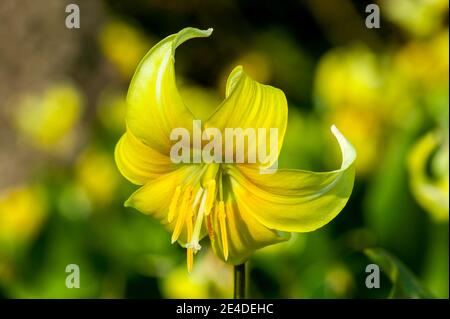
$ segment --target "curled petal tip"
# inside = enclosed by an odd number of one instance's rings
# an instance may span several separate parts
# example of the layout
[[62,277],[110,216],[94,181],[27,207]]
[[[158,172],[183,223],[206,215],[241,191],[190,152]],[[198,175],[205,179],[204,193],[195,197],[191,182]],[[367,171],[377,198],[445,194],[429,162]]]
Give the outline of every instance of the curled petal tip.
[[187,41],[194,38],[209,37],[213,31],[213,29],[211,28],[204,30],[192,27],[186,27],[174,35],[171,36],[174,37],[172,41],[172,50],[176,49],[178,46]]
[[337,128],[335,124],[333,124],[330,129],[331,129],[331,132],[335,135],[341,134],[340,132]]
[[343,160],[341,169],[344,169],[351,165],[356,158],[356,151],[352,145],[351,144],[338,129],[334,124],[331,127],[331,131],[338,141],[340,145],[342,154],[343,156]]
[[180,31],[181,33],[184,32],[189,32],[195,34],[197,34],[197,37],[208,37],[212,34],[213,30],[213,28],[204,29],[200,29],[193,27],[188,27]]
[[124,203],[124,207],[131,207],[132,206],[130,200],[131,199],[126,200]]

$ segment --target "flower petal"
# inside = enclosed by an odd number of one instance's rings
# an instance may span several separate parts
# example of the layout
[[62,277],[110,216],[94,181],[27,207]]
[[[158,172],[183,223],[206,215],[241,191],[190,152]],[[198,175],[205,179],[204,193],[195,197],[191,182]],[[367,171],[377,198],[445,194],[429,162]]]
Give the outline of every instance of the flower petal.
[[[248,128],[256,129],[256,136],[258,136],[257,129],[266,129],[266,140],[269,141],[270,128],[274,128],[278,130],[277,149],[273,152],[275,156],[271,158],[269,163],[262,163],[257,161],[257,166],[269,167],[277,160],[283,141],[287,123],[287,102],[284,93],[280,90],[271,86],[261,84],[253,80],[244,72],[242,67],[238,65],[231,73],[227,81],[226,92],[226,99],[206,122],[205,127],[217,128],[224,132],[225,128],[229,128],[233,129],[240,128],[244,130]],[[257,137],[254,141],[258,155],[259,146]],[[265,143],[264,147],[268,147],[270,143]],[[268,155],[271,149],[267,149]],[[244,162],[248,163],[248,159]]]
[[[177,218],[174,218],[170,223],[168,220],[168,216],[170,205],[176,189],[179,185],[183,188],[189,184],[193,177],[198,176],[202,169],[202,165],[183,165],[171,172],[164,174],[157,178],[149,181],[143,186],[134,192],[125,203],[125,207],[132,207],[143,213],[151,216],[161,221],[166,226],[169,231],[173,231],[177,222]],[[178,241],[183,247],[187,241],[186,227],[184,227],[178,239]],[[206,235],[206,228],[202,228],[200,235],[200,239]]]
[[183,186],[189,179],[189,177],[194,176],[201,171],[201,165],[184,165],[169,173],[164,174],[157,178],[148,182],[132,194],[125,203],[125,207],[132,207],[145,214],[151,215],[160,220],[167,219],[170,203],[177,186]]
[[343,158],[341,168],[330,172],[313,172],[297,170],[280,170],[272,175],[262,174],[257,170],[240,165],[239,169],[230,169],[229,173],[234,195],[241,208],[251,213],[253,217],[268,228],[291,232],[303,232],[312,231],[328,223],[340,212],[345,205],[352,191],[355,173],[353,165],[356,155],[355,150],[337,129],[333,125],[332,130],[340,145]]
[[190,39],[198,37],[207,37],[212,33],[212,29],[202,30],[191,28],[185,28],[179,32],[166,38],[153,47],[146,55],[137,67],[129,88],[127,98],[127,109],[126,120],[128,129],[138,138],[142,140],[145,144],[164,154],[168,154],[171,145],[170,136],[171,129],[178,127],[192,129],[193,115],[183,102],[177,89],[175,77],[174,59],[175,49],[184,42]]
[[156,178],[175,169],[175,165],[171,161],[169,157],[158,152],[147,146],[134,136],[131,131],[127,131],[121,138],[117,144],[115,150],[115,160],[118,168],[122,175],[134,184],[141,185],[145,184],[150,179]]

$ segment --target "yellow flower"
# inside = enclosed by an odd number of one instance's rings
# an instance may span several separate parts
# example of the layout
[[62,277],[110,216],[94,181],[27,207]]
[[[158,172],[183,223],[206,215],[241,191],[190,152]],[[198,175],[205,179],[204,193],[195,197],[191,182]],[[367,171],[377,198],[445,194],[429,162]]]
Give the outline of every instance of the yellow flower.
[[[420,139],[413,148],[408,159],[410,178],[410,185],[415,198],[422,207],[431,214],[436,221],[448,221],[449,217],[449,164],[448,160],[449,152],[448,136],[444,138],[438,132],[430,132]],[[431,157],[432,159],[431,165],[432,177],[427,171],[427,167]],[[438,148],[438,152],[432,157],[433,153]]]
[[122,133],[125,127],[123,120],[125,113],[125,107],[126,103],[125,94],[121,92],[117,92],[106,89],[108,90],[103,91],[100,95],[96,110],[97,116],[102,126],[109,131],[114,134],[118,134]]
[[138,28],[124,21],[118,20],[113,20],[107,22],[102,28],[99,33],[98,36],[100,47],[105,56],[113,63],[124,78],[129,79],[140,58],[151,46],[151,40]]
[[[127,130],[116,146],[115,157],[119,171],[130,181],[141,186],[124,204],[133,207],[162,221],[172,233],[172,242],[178,241],[187,251],[188,271],[192,270],[193,256],[201,248],[199,241],[209,235],[214,252],[223,260],[234,265],[244,263],[255,249],[287,240],[290,232],[303,232],[312,231],[326,224],[336,216],[345,205],[351,193],[354,181],[354,169],[353,164],[356,154],[353,148],[336,128],[331,128],[340,145],[343,159],[341,168],[330,172],[313,172],[298,170],[279,170],[271,174],[260,174],[260,163],[173,163],[169,155],[172,145],[170,135],[173,128],[184,128],[192,132],[192,124],[196,117],[185,105],[177,90],[174,67],[174,52],[179,45],[192,38],[209,36],[213,31],[187,28],[164,39],[149,51],[136,70],[128,91],[126,120]],[[204,128],[216,128],[222,131],[228,128],[278,129],[278,148],[274,150],[278,156],[285,133],[287,121],[287,102],[282,90],[253,81],[239,65],[231,73],[226,84],[226,98],[204,123]],[[267,165],[272,165],[277,158],[272,158]],[[197,149],[190,144],[193,153]]]
[[73,85],[66,83],[49,86],[42,94],[25,94],[19,98],[15,120],[16,127],[19,131],[29,142],[43,150],[58,152],[67,148],[70,144],[73,132],[82,114],[84,103],[84,99],[80,91]]
[[104,152],[93,147],[85,151],[80,157],[76,165],[76,172],[79,185],[83,188],[90,199],[96,204],[103,205],[109,203],[113,196],[118,183],[118,174],[110,157]]
[[226,298],[232,294],[233,289],[232,285],[233,279],[232,269],[225,264],[220,262],[214,255],[213,251],[209,251],[198,258],[196,267],[192,273],[188,274],[182,266],[177,267],[161,277],[161,286],[164,298],[177,299],[181,299],[222,298]]
[[40,229],[47,215],[47,201],[40,187],[23,185],[0,190],[0,258],[4,249],[10,249],[14,252],[18,246],[25,244],[34,238]]
[[380,5],[387,19],[401,27],[413,36],[424,37],[433,33],[440,27],[448,14],[448,1],[442,0],[411,1],[407,0],[395,0],[397,1],[381,0]]

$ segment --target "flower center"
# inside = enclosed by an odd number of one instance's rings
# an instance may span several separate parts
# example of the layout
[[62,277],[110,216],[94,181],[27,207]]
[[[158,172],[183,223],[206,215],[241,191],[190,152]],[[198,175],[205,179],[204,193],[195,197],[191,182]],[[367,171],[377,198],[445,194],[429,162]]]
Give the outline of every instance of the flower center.
[[175,224],[171,239],[172,243],[176,242],[181,234],[184,227],[186,225],[187,253],[187,261],[188,271],[191,272],[193,265],[193,256],[202,248],[199,243],[201,236],[202,226],[206,217],[206,226],[210,237],[213,238],[214,230],[211,221],[211,212],[213,212],[214,218],[218,221],[221,237],[223,253],[226,260],[228,257],[228,250],[227,233],[225,221],[226,214],[225,213],[226,209],[232,209],[225,206],[223,199],[222,180],[222,171],[219,164],[208,164],[196,178],[189,180],[187,185],[180,185],[176,187],[169,207],[168,220],[169,223],[175,222]]
[[199,245],[199,240],[201,229],[205,215],[209,215],[214,202],[215,196],[215,192],[216,184],[215,180],[208,180],[206,188],[203,193],[199,209],[198,210],[192,237],[185,247],[193,249],[194,253],[197,253],[201,248],[200,243]]

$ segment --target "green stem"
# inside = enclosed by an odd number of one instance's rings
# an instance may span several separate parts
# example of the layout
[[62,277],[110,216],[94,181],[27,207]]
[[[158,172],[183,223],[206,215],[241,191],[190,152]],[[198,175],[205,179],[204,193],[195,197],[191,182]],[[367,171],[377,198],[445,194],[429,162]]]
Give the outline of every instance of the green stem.
[[238,265],[234,266],[234,299],[245,299],[246,297],[246,264],[245,263]]

